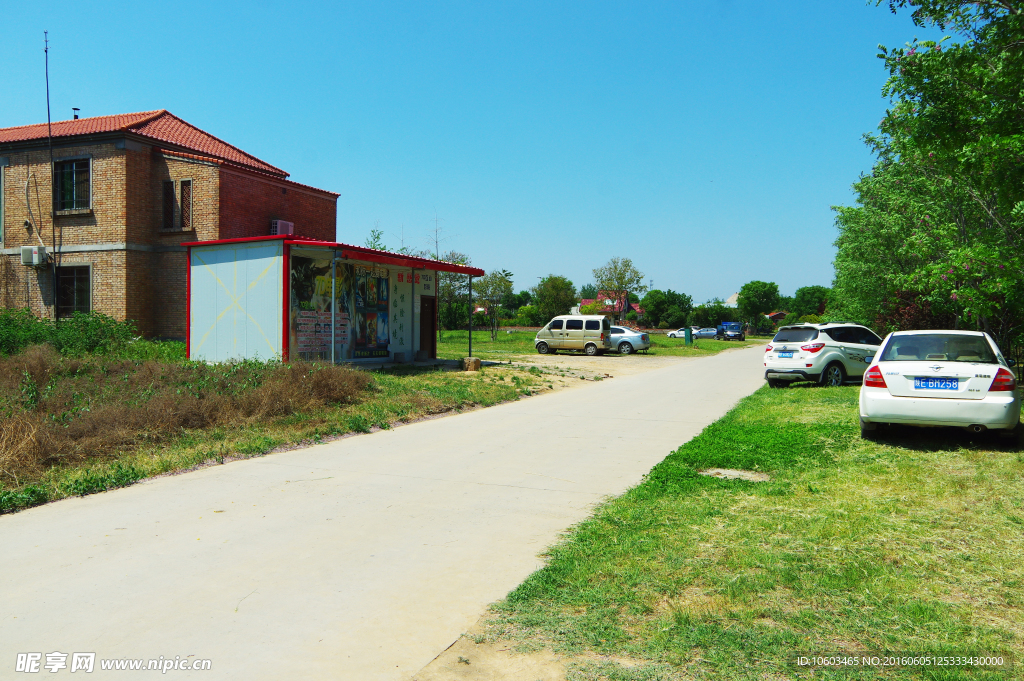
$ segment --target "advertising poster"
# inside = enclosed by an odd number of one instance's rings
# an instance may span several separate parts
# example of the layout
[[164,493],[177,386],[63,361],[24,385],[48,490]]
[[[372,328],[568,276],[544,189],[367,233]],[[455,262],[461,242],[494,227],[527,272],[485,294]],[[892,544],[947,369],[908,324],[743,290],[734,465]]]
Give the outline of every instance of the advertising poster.
[[355,284],[355,317],[352,359],[374,358],[387,358],[389,354],[389,272],[387,268],[353,265]]
[[336,359],[347,359],[350,350],[352,270],[351,266],[340,263],[336,266],[335,299],[331,300],[331,258],[318,259],[296,255],[291,257],[290,326],[289,346],[292,357],[307,360],[331,360],[332,309],[336,326],[334,333]]

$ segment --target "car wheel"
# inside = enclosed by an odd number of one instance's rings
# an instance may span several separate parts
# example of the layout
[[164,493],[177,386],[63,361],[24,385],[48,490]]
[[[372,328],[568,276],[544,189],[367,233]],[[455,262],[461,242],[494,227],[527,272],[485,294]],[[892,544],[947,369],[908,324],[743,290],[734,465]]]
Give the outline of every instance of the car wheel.
[[821,385],[828,387],[838,387],[842,385],[845,380],[845,373],[841,365],[837,363],[832,363],[826,367],[821,376]]
[[545,342],[541,342],[537,344],[536,348],[539,354],[549,354],[550,350],[549,346]]
[[618,349],[619,353],[625,355],[632,354],[634,350],[633,346],[628,342],[624,341],[619,344]]
[[860,421],[861,438],[867,440],[872,440],[876,439],[879,433],[878,424],[866,421],[862,418]]
[[781,379],[767,379],[767,382],[770,388],[780,389],[788,387],[789,381]]
[[585,345],[585,351],[588,356],[594,356],[598,354],[598,349],[596,345],[592,343]]

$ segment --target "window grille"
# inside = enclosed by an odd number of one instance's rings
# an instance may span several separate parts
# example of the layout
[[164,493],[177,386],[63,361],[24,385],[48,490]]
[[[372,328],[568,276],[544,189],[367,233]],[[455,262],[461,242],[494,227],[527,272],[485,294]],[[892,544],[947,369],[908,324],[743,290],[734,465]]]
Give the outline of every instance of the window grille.
[[180,195],[181,229],[187,231],[192,229],[192,180],[182,180],[180,183]]

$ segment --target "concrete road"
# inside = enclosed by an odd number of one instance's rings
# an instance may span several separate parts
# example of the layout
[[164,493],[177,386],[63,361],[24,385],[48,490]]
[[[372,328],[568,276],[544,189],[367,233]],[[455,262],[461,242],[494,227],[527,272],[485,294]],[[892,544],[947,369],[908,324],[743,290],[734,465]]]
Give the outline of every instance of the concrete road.
[[153,678],[154,673],[101,672],[100,659],[211,659],[208,673],[168,671],[167,675],[223,679],[408,679],[448,646],[486,610],[542,564],[536,555],[600,501],[635,484],[653,465],[762,384],[762,348],[752,347],[484,409],[318,446],[151,480],[122,490],[62,501],[0,518],[0,678],[14,678],[17,653],[67,653],[96,652],[94,678]]

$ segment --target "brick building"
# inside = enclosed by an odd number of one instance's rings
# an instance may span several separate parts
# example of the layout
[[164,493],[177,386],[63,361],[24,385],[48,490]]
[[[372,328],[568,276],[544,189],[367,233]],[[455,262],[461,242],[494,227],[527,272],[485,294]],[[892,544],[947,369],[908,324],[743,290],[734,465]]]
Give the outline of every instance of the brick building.
[[[181,243],[268,235],[273,219],[292,222],[296,233],[327,241],[335,240],[337,194],[292,182],[286,173],[163,110],[56,122],[51,125],[54,167],[52,184],[46,123],[0,130],[0,307],[29,308],[42,317],[64,316],[76,311],[98,311],[120,320],[132,319],[144,335],[183,339],[186,334],[186,250]],[[21,247],[41,244],[54,256],[46,266],[30,267],[21,264]],[[57,265],[55,295],[53,262]]]

